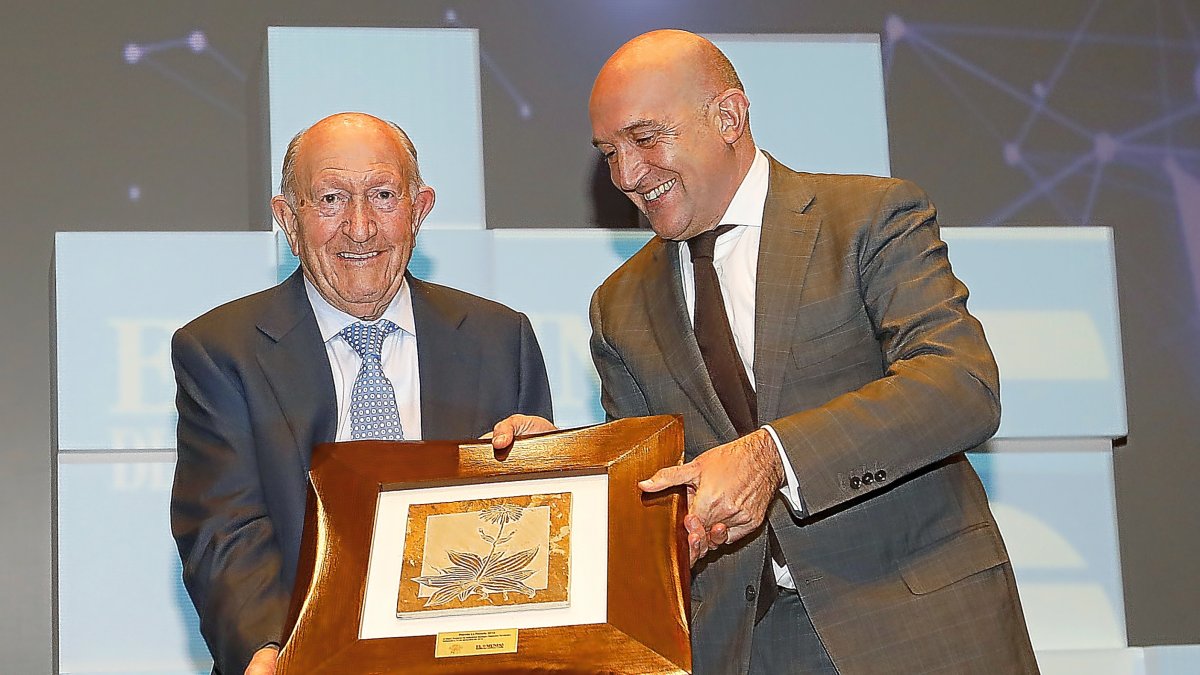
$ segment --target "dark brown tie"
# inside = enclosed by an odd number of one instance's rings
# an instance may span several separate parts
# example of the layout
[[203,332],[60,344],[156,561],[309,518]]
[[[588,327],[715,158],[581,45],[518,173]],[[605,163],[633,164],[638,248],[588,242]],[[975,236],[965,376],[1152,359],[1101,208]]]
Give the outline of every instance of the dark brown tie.
[[[695,293],[694,332],[716,393],[739,436],[745,436],[757,428],[757,398],[738,352],[720,290],[720,284],[713,262],[716,238],[737,226],[724,225],[687,240],[694,271]],[[784,566],[784,557],[773,529],[767,524],[769,557],[765,562],[756,600],[755,623],[761,620],[777,595],[778,591],[771,559]]]
[[735,225],[724,225],[687,240],[694,271],[695,293],[694,332],[704,361],[716,393],[739,436],[745,436],[757,427],[757,404],[755,392],[751,385],[737,348],[722,298],[720,284],[713,262],[716,239],[722,234],[732,229]]

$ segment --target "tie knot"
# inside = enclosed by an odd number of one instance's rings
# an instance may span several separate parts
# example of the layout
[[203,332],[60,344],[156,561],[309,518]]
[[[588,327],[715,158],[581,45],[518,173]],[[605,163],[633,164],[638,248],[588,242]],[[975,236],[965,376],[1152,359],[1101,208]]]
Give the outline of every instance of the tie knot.
[[369,357],[376,361],[380,361],[383,340],[388,335],[398,330],[398,326],[387,320],[382,320],[374,324],[368,324],[361,322],[356,322],[346,327],[339,333],[364,361]]
[[693,263],[700,258],[713,260],[716,241],[718,237],[736,227],[734,224],[726,224],[709,231],[702,233],[686,240]]

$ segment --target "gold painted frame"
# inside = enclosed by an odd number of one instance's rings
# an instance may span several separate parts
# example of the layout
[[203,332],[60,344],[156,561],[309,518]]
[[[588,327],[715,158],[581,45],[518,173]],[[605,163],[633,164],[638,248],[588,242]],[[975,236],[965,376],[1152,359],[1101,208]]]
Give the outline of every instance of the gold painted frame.
[[[691,671],[688,618],[690,573],[682,521],[687,506],[681,489],[644,496],[635,484],[665,466],[679,464],[683,457],[683,427],[676,415],[636,418],[517,440],[510,451],[499,455],[480,441],[383,442],[367,441],[325,444],[315,449],[311,465],[309,501],[287,639],[279,658],[277,674],[441,672],[470,673],[512,673],[539,670],[560,673],[686,673]],[[602,473],[608,475],[608,582],[606,623],[520,629],[517,653],[434,659],[434,635],[369,639],[359,639],[377,500],[380,492],[438,485],[479,483]]]

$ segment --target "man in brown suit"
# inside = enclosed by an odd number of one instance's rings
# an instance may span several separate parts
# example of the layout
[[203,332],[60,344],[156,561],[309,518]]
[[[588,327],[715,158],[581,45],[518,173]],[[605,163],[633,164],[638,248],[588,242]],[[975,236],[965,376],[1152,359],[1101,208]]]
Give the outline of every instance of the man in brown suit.
[[612,181],[644,212],[657,236],[602,284],[591,301],[592,350],[602,383],[602,401],[609,418],[676,412],[684,417],[687,464],[662,470],[640,486],[649,492],[685,485],[689,496],[688,532],[694,569],[692,608],[693,651],[697,673],[1029,673],[1037,671],[1008,558],[979,480],[963,453],[992,436],[999,422],[998,374],[980,325],[966,310],[967,289],[953,276],[932,207],[920,188],[898,179],[795,173],[756,148],[749,128],[749,101],[728,59],[706,39],[680,31],[659,31],[635,38],[612,55],[597,77],[589,104],[595,143],[608,163]]

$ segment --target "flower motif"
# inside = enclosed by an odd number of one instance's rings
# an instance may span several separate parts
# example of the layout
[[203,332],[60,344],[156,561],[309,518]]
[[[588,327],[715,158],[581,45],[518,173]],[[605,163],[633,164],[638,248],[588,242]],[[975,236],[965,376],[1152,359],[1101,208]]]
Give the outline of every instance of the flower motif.
[[521,592],[532,599],[537,591],[523,582],[536,572],[526,567],[536,555],[539,548],[525,550],[506,557],[501,551],[494,551],[485,558],[473,553],[449,550],[447,553],[453,565],[441,570],[441,574],[416,577],[414,581],[437,590],[426,602],[424,607],[434,607],[446,604],[456,599],[461,603],[474,594],[485,600],[489,600],[489,594],[500,593],[506,598],[509,592]]
[[519,506],[501,503],[484,508],[480,513],[479,518],[484,521],[500,525],[502,529],[507,523],[519,521],[523,514],[524,508]]
[[525,507],[503,503],[497,503],[482,509],[479,513],[480,520],[497,525],[497,533],[492,535],[479,528],[478,532],[481,539],[491,545],[488,553],[482,556],[469,551],[446,550],[452,564],[445,568],[436,568],[440,574],[415,577],[413,581],[435,590],[424,607],[434,607],[455,601],[463,602],[475,594],[488,603],[490,594],[501,593],[506,601],[510,592],[519,592],[532,599],[537,591],[523,582],[537,572],[527,567],[536,556],[540,548],[527,549],[511,555],[497,549],[512,540],[517,531],[504,534],[506,524],[521,520]]

